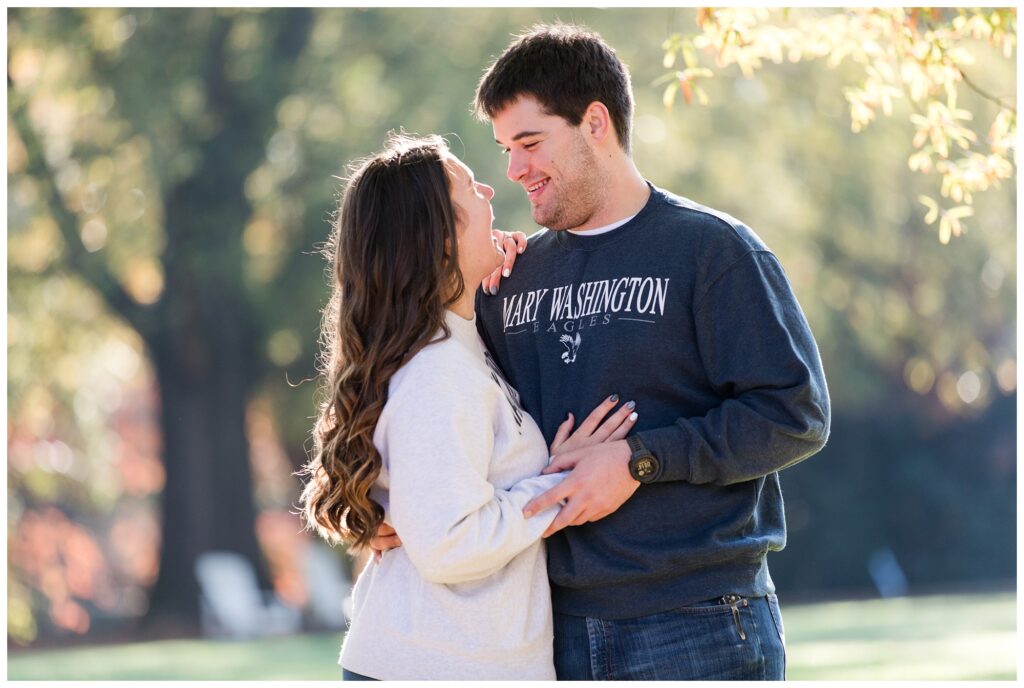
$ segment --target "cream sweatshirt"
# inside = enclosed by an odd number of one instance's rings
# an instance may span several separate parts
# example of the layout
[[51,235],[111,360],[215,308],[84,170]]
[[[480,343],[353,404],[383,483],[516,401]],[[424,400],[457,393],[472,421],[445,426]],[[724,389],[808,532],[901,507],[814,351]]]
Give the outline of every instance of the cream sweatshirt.
[[558,513],[555,506],[526,520],[520,512],[528,501],[559,483],[565,474],[539,476],[549,457],[545,440],[533,419],[521,409],[517,392],[506,382],[478,336],[475,323],[449,311],[446,318],[452,337],[429,344],[401,368],[390,381],[388,399],[375,430],[374,440],[384,464],[372,496],[386,508],[386,521],[396,529],[404,545],[384,553],[380,563],[369,563],[358,578],[353,593],[353,617],[339,661],[347,670],[382,680],[447,679],[554,679],[552,613],[544,547],[540,536]]

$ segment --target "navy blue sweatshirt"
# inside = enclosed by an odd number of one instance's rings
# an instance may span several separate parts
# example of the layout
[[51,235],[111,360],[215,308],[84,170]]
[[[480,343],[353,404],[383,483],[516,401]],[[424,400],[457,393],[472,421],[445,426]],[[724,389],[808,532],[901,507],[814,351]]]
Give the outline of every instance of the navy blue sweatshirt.
[[496,296],[477,295],[478,324],[482,337],[549,442],[570,410],[579,422],[612,393],[637,402],[638,420],[633,431],[660,460],[663,470],[657,482],[642,485],[617,511],[598,521],[564,529],[548,539],[548,566],[556,612],[613,619],[656,613],[730,593],[756,597],[775,591],[766,565],[766,553],[784,548],[786,531],[778,471],[819,451],[828,437],[830,418],[828,392],[816,344],[780,263],[753,231],[733,218],[652,186],[649,201],[630,222],[596,237],[544,230],[535,234]]

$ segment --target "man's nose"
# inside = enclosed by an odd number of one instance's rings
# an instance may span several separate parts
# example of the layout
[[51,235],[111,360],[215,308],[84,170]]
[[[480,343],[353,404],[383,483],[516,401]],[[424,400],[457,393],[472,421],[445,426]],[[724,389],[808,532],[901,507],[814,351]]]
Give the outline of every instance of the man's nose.
[[507,176],[510,181],[519,182],[526,174],[528,167],[524,156],[516,151],[509,152],[509,160],[507,172]]

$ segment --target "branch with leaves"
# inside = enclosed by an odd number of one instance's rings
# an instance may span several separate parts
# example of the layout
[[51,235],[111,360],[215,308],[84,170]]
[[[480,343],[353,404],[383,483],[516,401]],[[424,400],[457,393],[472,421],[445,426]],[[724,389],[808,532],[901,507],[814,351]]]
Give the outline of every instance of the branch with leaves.
[[54,222],[64,241],[68,265],[99,292],[111,308],[133,326],[143,332],[150,319],[144,307],[131,297],[100,255],[88,251],[83,242],[79,229],[78,216],[68,208],[57,184],[55,172],[45,158],[42,142],[30,119],[26,100],[14,89],[8,78],[8,95],[10,103],[10,119],[24,149],[26,157],[26,172],[36,180]]
[[[974,47],[979,42],[989,43],[1006,60],[1013,59],[1016,43],[1016,10],[1012,8],[963,9],[907,8],[860,8],[791,17],[791,10],[699,8],[697,15],[698,34],[673,34],[663,44],[665,68],[673,69],[681,57],[685,67],[665,75],[664,103],[670,108],[678,93],[688,105],[695,98],[705,106],[710,100],[702,85],[716,73],[700,63],[700,53],[711,55],[718,70],[735,64],[747,79],[768,60],[776,64],[823,58],[832,69],[847,61],[863,66],[863,82],[843,89],[850,108],[852,130],[859,133],[873,121],[879,112],[892,117],[895,98],[907,98],[914,111],[909,118],[915,129],[913,144],[916,150],[908,159],[910,169],[926,174],[937,174],[941,177],[940,196],[954,205],[945,209],[937,199],[922,195],[919,199],[927,209],[926,224],[939,221],[939,239],[943,244],[966,230],[962,219],[973,215],[973,195],[1015,177],[1016,94],[995,95],[979,86],[966,72],[976,61]],[[975,113],[958,106],[958,92],[965,87],[996,107],[997,111],[986,131],[974,129]]]

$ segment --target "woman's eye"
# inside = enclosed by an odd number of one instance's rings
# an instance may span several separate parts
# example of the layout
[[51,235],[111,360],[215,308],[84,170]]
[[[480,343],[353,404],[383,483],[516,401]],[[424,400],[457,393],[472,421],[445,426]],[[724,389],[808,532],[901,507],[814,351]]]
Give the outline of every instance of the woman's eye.
[[538,146],[538,142],[533,142],[524,145],[524,149],[529,150],[533,149],[537,144]]

